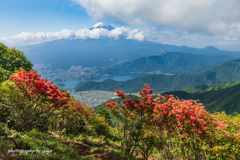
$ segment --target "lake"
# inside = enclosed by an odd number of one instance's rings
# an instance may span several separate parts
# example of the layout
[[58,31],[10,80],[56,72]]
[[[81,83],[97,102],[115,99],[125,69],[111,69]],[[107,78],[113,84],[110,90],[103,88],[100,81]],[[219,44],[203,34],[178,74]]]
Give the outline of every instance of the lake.
[[[126,81],[134,78],[143,76],[148,75],[152,75],[149,73],[133,73],[129,74],[119,74],[111,75],[104,77],[103,77],[100,79],[95,79],[91,81],[101,82],[107,79],[112,79],[116,81]],[[82,80],[67,80],[69,81],[61,82],[56,82],[56,84],[62,83],[66,85],[65,86],[61,88],[66,89],[74,88],[74,86],[78,84],[80,82],[82,82]]]

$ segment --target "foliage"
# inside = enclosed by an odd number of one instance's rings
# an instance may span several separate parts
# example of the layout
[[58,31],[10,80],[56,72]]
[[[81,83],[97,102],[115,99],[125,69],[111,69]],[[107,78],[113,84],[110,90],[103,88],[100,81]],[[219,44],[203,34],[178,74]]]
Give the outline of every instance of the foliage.
[[[86,159],[76,153],[78,152],[77,151],[63,143],[59,142],[56,138],[45,134],[34,129],[30,131],[25,131],[24,133],[20,133],[13,130],[9,130],[5,127],[2,127],[4,123],[0,123],[0,130],[3,129],[7,133],[9,137],[13,137],[7,141],[1,138],[0,142],[1,144],[1,140],[3,140],[3,144],[5,148],[4,148],[8,153],[8,149],[11,150],[15,150],[16,148],[20,150],[29,150],[33,151],[27,154],[23,152],[24,153],[19,154],[17,158],[20,159],[32,159],[30,160],[39,159],[45,160],[48,159],[58,159],[69,160],[76,159],[74,160],[81,159]],[[9,155],[4,155],[4,158],[8,159],[12,159],[12,157],[10,157],[12,153],[10,151]],[[38,150],[39,152],[36,151]]]
[[11,106],[9,118],[15,122],[15,129],[20,130],[27,129],[31,129],[38,126],[46,126],[47,122],[46,116],[47,118],[54,110],[58,109],[64,105],[68,103],[69,98],[66,97],[67,93],[60,91],[57,86],[50,85],[54,82],[47,82],[43,79],[39,79],[40,75],[33,71],[30,71],[28,74],[24,69],[20,69],[22,70],[15,72],[17,73],[13,75],[9,78],[14,82],[14,85],[9,85],[11,92],[6,98],[5,103],[7,103]]
[[97,112],[100,116],[104,117],[107,122],[110,126],[113,126],[112,123],[110,114],[104,106],[105,105],[101,105],[101,106]]
[[139,150],[144,157],[145,160],[152,152],[155,147],[162,157],[168,159],[178,159],[182,158],[187,159],[225,159],[231,157],[240,157],[238,143],[240,142],[239,131],[239,125],[240,119],[238,119],[239,116],[233,118],[229,117],[224,113],[218,113],[211,115],[205,110],[202,104],[192,100],[184,100],[176,99],[173,95],[165,96],[158,95],[158,97],[154,99],[148,94],[154,90],[149,90],[149,86],[146,84],[147,88],[140,93],[143,97],[141,98],[142,102],[136,99],[128,99],[123,97],[127,96],[121,91],[116,90],[119,96],[121,96],[123,100],[124,106],[119,106],[119,104],[113,101],[105,104],[110,107],[110,111],[117,119],[123,119],[123,123],[116,122],[117,133],[121,140],[122,149],[127,153],[133,155],[130,151]]
[[9,91],[2,95],[3,101],[0,109],[5,113],[4,117],[10,119],[13,123],[14,129],[19,131],[26,130],[30,130],[37,127],[43,129],[43,130],[50,129],[59,131],[63,133],[73,133],[90,131],[93,135],[95,133],[100,136],[109,134],[109,125],[107,125],[104,118],[94,114],[94,110],[91,109],[86,105],[75,100],[73,97],[69,98],[69,94],[64,90],[61,91],[56,85],[52,85],[53,82],[47,82],[43,79],[39,79],[40,75],[33,71],[27,72],[23,68],[10,77],[11,81],[6,85],[9,87],[4,89]]
[[[235,82],[219,82],[209,87],[205,86],[201,86],[191,87],[188,89],[193,91],[191,92],[194,92],[198,90],[201,90],[205,92],[201,93],[192,93],[192,94],[185,91],[176,91],[164,92],[161,94],[166,95],[171,95],[177,96],[181,99],[191,99],[200,100],[200,102],[204,104],[205,108],[211,113],[215,113],[213,112],[215,111],[219,112],[224,111],[228,114],[232,114],[236,112],[240,113],[240,109],[238,106],[240,105],[239,96],[240,85],[237,84],[239,81]],[[120,99],[114,99],[114,101],[120,102]],[[100,106],[96,106],[95,108],[97,111]],[[136,97],[131,97],[131,99],[134,99],[138,97]],[[214,90],[212,91],[206,91],[208,90]],[[152,96],[155,98],[158,96]],[[230,86],[232,87],[227,87]]]
[[[121,97],[117,98],[111,99],[107,101],[106,102],[114,101],[118,103],[120,104],[118,105],[122,105],[121,101],[122,103],[122,101]],[[139,95],[137,96],[130,93],[128,93],[128,98],[131,99],[139,99],[140,101]],[[106,108],[107,107],[105,102],[101,104],[97,106],[93,107],[93,110],[94,108],[97,112],[101,107],[102,105]],[[137,92],[136,94],[138,94]]]
[[0,68],[0,82],[2,82],[6,80],[9,80],[7,79],[11,76],[12,72],[9,71],[5,69],[4,70],[1,66]]
[[33,65],[32,64],[30,60],[27,60],[27,59],[22,51],[17,50],[14,48],[9,48],[3,44],[1,42],[0,45],[0,73],[1,77],[0,81],[2,81],[7,80],[14,71],[21,68],[26,69],[24,70],[29,71],[31,70]]
[[[94,135],[98,137],[102,137],[107,143],[110,138],[117,137],[121,144],[121,148],[124,153],[129,155],[135,157],[140,153],[146,159],[157,151],[160,157],[166,159],[217,159],[222,160],[231,158],[234,159],[240,157],[240,131],[240,114],[229,116],[224,112],[220,113],[209,114],[202,104],[195,100],[188,100],[180,99],[171,95],[152,97],[153,89],[150,89],[149,84],[145,84],[146,88],[139,92],[141,98],[132,99],[121,91],[115,90],[119,97],[118,102],[114,101],[106,102],[109,112],[114,120],[115,128],[111,127],[108,122],[110,118],[107,113],[106,109],[102,107],[99,114],[94,114],[95,111],[83,103],[78,102],[72,97],[68,97],[66,92],[60,91],[58,87],[52,85],[52,83],[39,78],[41,76],[33,71],[27,72],[22,69],[11,76],[10,81],[4,82],[0,88],[2,95],[0,95],[1,100],[0,111],[6,111],[6,114],[1,114],[13,121],[13,129],[19,131],[23,131],[30,137],[34,135],[35,138],[27,138],[24,141],[22,136],[18,134],[15,135],[15,145],[19,148],[28,148],[33,146],[35,142],[42,148],[49,147],[48,142],[41,139],[48,139],[35,130],[29,131],[34,128],[41,128],[42,123],[48,129],[59,132],[61,134],[67,133],[73,135],[82,134],[81,137],[86,140],[88,135]],[[4,131],[6,127],[0,125],[0,130],[1,134],[8,134]],[[55,145],[54,150],[61,150],[61,147]],[[222,89],[218,97],[225,96]],[[235,86],[227,89],[236,90],[240,90]],[[70,155],[70,149],[67,149]]]
[[142,89],[143,92],[139,92],[142,96],[141,100],[135,99],[130,99],[124,98],[128,96],[126,95],[121,91],[116,90],[114,91],[118,94],[116,95],[119,96],[123,99],[122,103],[124,104],[123,106],[119,106],[119,104],[113,101],[108,103],[106,101],[106,104],[110,109],[111,114],[119,121],[115,121],[115,125],[117,129],[119,138],[121,141],[121,145],[124,152],[133,156],[133,155],[137,148],[145,158],[143,159],[147,159],[152,150],[153,146],[153,138],[150,136],[145,134],[143,128],[145,128],[145,125],[147,122],[148,117],[153,113],[153,106],[154,108],[153,102],[154,101],[150,100],[152,96],[146,95],[153,92],[153,90],[148,88],[150,87],[146,84],[147,89]]
[[8,81],[1,82],[0,85],[0,101],[1,99],[0,104],[0,120],[1,122],[5,122],[6,118],[8,118],[10,114],[11,106],[10,108],[11,104],[12,103],[8,102],[8,98],[11,97],[12,90],[8,87],[10,85],[14,87],[15,87],[15,83],[11,81],[7,80]]
[[52,115],[49,119],[50,123],[50,128],[53,130],[61,131],[62,133],[60,134],[67,133],[71,133],[75,134],[78,132],[82,132],[86,131],[85,125],[85,117],[88,113],[88,109],[85,108],[85,104],[79,102],[72,98],[71,98],[68,103],[61,108],[55,111],[54,110],[53,117]]

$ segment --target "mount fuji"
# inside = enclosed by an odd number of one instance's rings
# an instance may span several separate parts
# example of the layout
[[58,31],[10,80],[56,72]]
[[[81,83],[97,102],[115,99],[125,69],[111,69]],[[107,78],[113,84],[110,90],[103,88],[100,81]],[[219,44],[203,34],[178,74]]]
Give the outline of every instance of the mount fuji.
[[221,55],[225,55],[237,58],[240,58],[240,52],[234,51],[229,51],[219,50],[214,47],[207,47],[202,49],[189,47],[185,46],[178,46],[166,44],[157,43],[144,40],[140,41],[134,39],[130,39],[125,36],[119,36],[119,38],[110,37],[103,35],[114,35],[115,31],[122,28],[118,28],[114,29],[112,26],[102,22],[92,25],[92,27],[81,30],[80,29],[80,33],[76,33],[76,35],[81,34],[85,35],[87,32],[91,35],[102,32],[105,34],[99,34],[97,38],[93,36],[85,37],[70,38],[66,38],[55,40],[48,42],[30,45],[16,47],[24,52],[27,58],[31,60],[33,64],[41,63],[48,64],[54,64],[57,68],[68,69],[73,65],[80,65],[84,67],[94,67],[100,68],[104,66],[114,65],[121,62],[134,60],[143,57],[153,56],[168,52],[177,52],[197,54],[202,54],[216,56]]
[[114,29],[116,28],[114,28],[110,25],[107,24],[103,22],[98,22],[100,23],[97,23],[88,29],[91,30],[98,28],[101,29],[101,28],[109,30],[109,31]]

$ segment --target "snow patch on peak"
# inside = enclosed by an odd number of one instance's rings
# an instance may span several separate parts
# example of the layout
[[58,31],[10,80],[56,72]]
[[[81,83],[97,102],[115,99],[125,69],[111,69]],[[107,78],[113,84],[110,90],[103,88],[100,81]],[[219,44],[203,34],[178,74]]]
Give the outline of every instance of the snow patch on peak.
[[101,30],[101,28],[109,30],[113,30],[114,28],[110,25],[107,24],[103,22],[98,22],[100,23],[97,23],[88,29],[92,30],[98,28],[100,28]]

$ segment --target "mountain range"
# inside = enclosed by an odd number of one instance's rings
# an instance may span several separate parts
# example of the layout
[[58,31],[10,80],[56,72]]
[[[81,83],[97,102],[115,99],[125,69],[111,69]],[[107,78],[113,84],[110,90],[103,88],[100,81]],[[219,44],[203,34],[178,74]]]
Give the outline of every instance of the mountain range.
[[[184,46],[177,46],[146,41],[139,41],[122,36],[118,39],[112,38],[107,38],[106,36],[102,36],[97,38],[77,39],[73,37],[70,39],[62,39],[38,44],[23,46],[16,48],[22,50],[23,50],[27,58],[31,60],[33,64],[40,63],[55,65],[56,68],[69,69],[73,65],[81,65],[85,67],[92,67],[94,66],[100,68],[104,66],[106,67],[121,62],[129,61],[137,59],[142,57],[159,55],[163,53],[170,52],[177,52],[197,54],[214,55],[225,55],[230,56],[236,58],[240,58],[240,52],[234,51],[228,51],[220,50],[214,47],[210,46],[201,49]],[[112,26],[103,23],[99,23],[86,30],[92,31],[96,30],[96,33],[100,29],[105,30],[106,32],[115,30]]]
[[152,88],[154,89],[154,93],[157,93],[167,91],[172,91],[181,90],[192,86],[201,85],[212,85],[218,82],[240,81],[240,59],[236,59],[238,60],[233,60],[221,63],[198,73],[190,74],[176,74],[174,75],[158,74],[147,76],[139,77],[123,82],[119,81],[115,81],[111,79],[106,80],[102,82],[97,82],[89,81],[81,82],[75,86],[74,91],[94,90],[102,90],[113,91],[116,89],[122,90],[129,93],[138,92],[140,88],[142,88],[144,83],[150,83]]
[[217,56],[209,56],[201,54],[197,55],[189,53],[173,52],[168,52],[160,55],[155,56],[143,57],[140,58],[132,61],[126,62],[120,63],[122,64],[112,66],[102,70],[98,71],[98,73],[103,74],[117,74],[140,73],[146,72],[161,73],[175,74],[184,73],[194,73],[200,71],[218,63],[224,61],[233,60],[233,58],[228,56],[221,55]]
[[[102,82],[87,81],[81,82],[74,88],[74,92],[89,90],[102,90],[113,91],[117,89],[130,93],[138,92],[142,88],[144,83],[150,83],[154,93],[171,94],[177,96],[181,99],[199,99],[204,105],[207,110],[211,112],[218,111],[225,111],[229,114],[236,112],[240,112],[239,104],[240,86],[239,82],[229,82],[231,81],[240,81],[240,58],[240,52],[236,51],[230,51],[220,50],[212,46],[209,46],[202,49],[184,46],[179,46],[157,43],[144,40],[140,41],[128,38],[123,35],[118,38],[109,38],[106,36],[95,38],[78,39],[74,36],[70,39],[62,39],[39,44],[18,47],[18,49],[23,50],[27,58],[31,60],[33,64],[41,63],[46,64],[51,64],[55,70],[59,68],[66,70],[73,70],[72,65],[87,67],[93,67],[94,71],[90,72],[95,74],[95,69],[97,69],[96,73],[101,75],[106,74],[117,74],[151,72],[156,74],[148,76],[144,76],[132,79],[124,82],[108,79]],[[102,31],[110,32],[115,30],[115,28],[107,24],[101,22],[85,30],[97,32]],[[86,72],[86,68],[80,68],[82,72]]]

